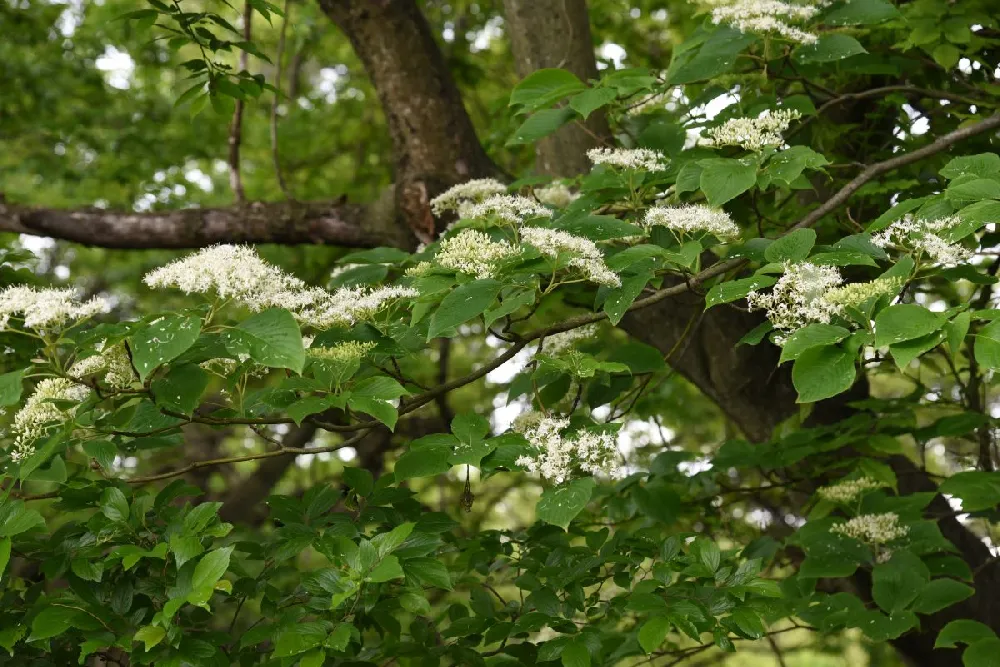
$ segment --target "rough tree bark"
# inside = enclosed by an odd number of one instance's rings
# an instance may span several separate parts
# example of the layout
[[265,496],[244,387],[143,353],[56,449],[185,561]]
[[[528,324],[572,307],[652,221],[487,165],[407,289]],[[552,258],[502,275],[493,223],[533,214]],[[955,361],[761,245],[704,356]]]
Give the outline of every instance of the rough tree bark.
[[[585,82],[598,76],[592,41],[588,9],[585,0],[504,0],[506,32],[511,44],[518,75],[522,78],[541,68],[562,68],[568,70]],[[604,114],[599,111],[592,114],[586,122],[568,125],[538,143],[536,150],[536,167],[541,173],[561,177],[575,176],[588,171],[590,166],[586,151],[601,144],[611,134]]]

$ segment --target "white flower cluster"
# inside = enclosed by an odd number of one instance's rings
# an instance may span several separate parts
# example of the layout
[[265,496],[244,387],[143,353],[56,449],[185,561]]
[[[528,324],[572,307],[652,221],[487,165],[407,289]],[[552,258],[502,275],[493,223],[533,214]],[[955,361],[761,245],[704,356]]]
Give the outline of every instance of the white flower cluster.
[[119,390],[128,388],[136,378],[126,347],[122,342],[107,349],[103,340],[96,348],[99,353],[76,362],[69,370],[69,375],[75,378],[84,378],[88,376],[103,373],[103,381],[112,388]]
[[831,266],[818,266],[806,261],[794,264],[786,264],[784,274],[767,294],[753,291],[748,294],[747,299],[751,308],[765,310],[775,329],[789,331],[796,330],[812,322],[829,323],[832,317],[840,312],[840,306],[829,302],[826,297],[828,292],[842,283],[842,278],[838,270]]
[[435,215],[439,216],[448,211],[457,211],[461,217],[468,217],[463,212],[469,205],[481,202],[491,196],[506,193],[507,187],[498,181],[488,178],[474,179],[450,188],[430,201],[432,211]]
[[221,299],[234,300],[255,311],[276,307],[294,310],[311,304],[322,290],[311,289],[302,281],[261,259],[251,247],[237,245],[215,245],[151,271],[143,279],[150,288],[178,288],[187,294],[215,292]]
[[906,536],[909,532],[909,527],[900,525],[898,514],[891,513],[861,515],[844,522],[835,524],[830,528],[830,532],[853,538],[871,545],[881,545]]
[[621,476],[620,457],[615,438],[611,434],[579,433],[572,437],[563,436],[561,432],[569,426],[569,420],[543,417],[523,433],[535,451],[532,456],[521,456],[516,460],[516,464],[551,481],[561,483],[578,471],[593,474],[603,474],[613,477]]
[[691,205],[669,207],[665,206],[654,206],[647,211],[643,221],[644,226],[648,229],[654,226],[663,226],[680,235],[688,233],[707,233],[723,240],[734,240],[740,237],[740,229],[725,211],[704,205],[695,204]]
[[307,350],[307,354],[310,358],[342,364],[351,363],[359,361],[367,355],[370,351],[376,347],[376,343],[372,342],[348,341],[329,347],[311,347]]
[[494,241],[484,232],[468,229],[443,240],[435,256],[435,261],[443,267],[476,276],[478,278],[488,278],[494,276],[499,264],[505,260],[518,254],[518,248],[506,241]]
[[353,286],[341,288],[331,294],[323,291],[323,296],[315,300],[312,305],[294,314],[299,321],[318,329],[327,329],[334,326],[350,326],[371,317],[397,299],[418,297],[420,292],[413,288],[398,286],[386,286],[375,288]]
[[625,149],[593,148],[586,153],[593,164],[597,165],[601,164],[624,169],[649,171],[653,172],[666,170],[666,157],[658,151],[643,148],[635,149]]
[[856,306],[870,299],[885,296],[895,296],[902,288],[905,282],[900,276],[890,278],[878,278],[870,282],[852,283],[830,290],[825,297],[826,301],[837,306],[846,307]]
[[15,435],[13,447],[10,451],[11,460],[19,462],[31,456],[36,451],[32,443],[44,434],[47,429],[54,424],[64,422],[71,417],[75,407],[61,408],[50,401],[71,401],[78,404],[89,396],[89,388],[64,378],[48,378],[39,382],[31,396],[27,399],[24,406],[15,414],[11,428]]
[[721,0],[713,3],[712,19],[715,24],[728,23],[742,32],[765,33],[777,34],[789,40],[810,45],[818,40],[816,35],[789,24],[789,22],[799,22],[813,19],[828,2],[821,0],[815,0],[810,4],[799,4],[777,0]]
[[373,315],[391,301],[399,298],[416,297],[419,293],[412,288],[398,287],[345,287],[331,293],[323,289],[309,286],[299,279],[264,261],[249,246],[216,245],[152,271],[143,280],[152,288],[175,287],[189,294],[215,292],[220,298],[234,300],[255,311],[273,307],[288,309],[302,323],[321,329],[333,326],[348,326]]
[[543,204],[557,208],[565,208],[581,195],[572,192],[564,183],[557,182],[535,191],[536,198]]
[[0,331],[6,329],[12,316],[21,315],[26,328],[37,330],[49,329],[61,326],[70,321],[83,319],[109,310],[109,305],[103,298],[95,297],[85,302],[80,302],[75,291],[71,289],[46,288],[40,289],[24,285],[14,285],[0,291]]
[[787,109],[778,109],[764,114],[756,118],[741,117],[728,120],[718,127],[706,129],[707,138],[702,141],[703,145],[716,146],[724,146],[735,145],[751,151],[759,151],[768,146],[777,146],[783,144],[782,132],[788,129],[789,123],[801,116],[799,111]]
[[598,284],[616,287],[621,285],[620,278],[606,265],[602,254],[594,242],[584,238],[575,236],[563,231],[537,227],[526,227],[519,230],[523,241],[533,246],[545,255],[555,258],[568,255],[572,257],[569,262],[570,266],[578,270],[586,279]]
[[523,220],[535,218],[551,218],[552,212],[532,199],[518,195],[497,194],[489,197],[480,203],[472,205],[463,215],[463,217],[481,219],[494,216],[512,224],[520,224]]
[[591,324],[555,334],[544,339],[540,352],[549,356],[555,357],[571,348],[578,342],[592,337],[596,332],[598,328],[596,324]]
[[868,477],[861,477],[856,479],[842,481],[837,484],[820,488],[816,491],[820,497],[831,502],[845,503],[849,503],[871,490],[882,488],[882,484]]
[[934,261],[941,264],[958,264],[970,260],[973,254],[961,245],[946,241],[940,234],[958,225],[961,221],[960,217],[955,215],[933,220],[917,219],[909,214],[894,222],[888,227],[872,237],[872,244],[882,248],[894,246],[910,249],[924,253]]

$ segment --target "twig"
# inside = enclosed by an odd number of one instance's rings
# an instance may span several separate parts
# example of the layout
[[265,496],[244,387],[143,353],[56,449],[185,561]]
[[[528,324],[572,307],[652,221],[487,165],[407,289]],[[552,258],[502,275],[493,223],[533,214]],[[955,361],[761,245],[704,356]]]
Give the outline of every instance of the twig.
[[[244,104],[242,99],[236,98],[234,112],[231,124],[228,143],[229,147],[228,159],[230,170],[230,185],[237,202],[241,204],[245,202],[245,194],[240,169],[240,152],[242,136],[242,124]],[[249,0],[244,4],[243,27],[243,38],[245,42],[250,42],[251,38],[252,14],[252,8]],[[241,71],[247,70],[248,64],[248,52],[244,49],[240,51],[239,64]]]
[[283,70],[282,63],[286,42],[286,34],[288,22],[288,17],[291,6],[293,0],[285,0],[284,9],[284,14],[278,40],[276,60],[275,88],[270,111],[270,136],[272,160],[278,186],[285,198],[291,201],[295,200],[288,188],[282,170],[279,151],[278,128],[278,104],[281,93],[281,87]]

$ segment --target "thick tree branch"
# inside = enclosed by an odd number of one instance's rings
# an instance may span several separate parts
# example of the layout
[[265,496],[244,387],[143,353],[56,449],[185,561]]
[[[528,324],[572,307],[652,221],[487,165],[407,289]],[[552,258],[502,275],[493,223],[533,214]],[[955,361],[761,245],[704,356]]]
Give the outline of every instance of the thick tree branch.
[[406,246],[411,242],[408,234],[393,221],[391,207],[367,206],[339,202],[291,203],[257,203],[246,206],[226,208],[198,208],[146,213],[111,211],[99,209],[64,210],[13,205],[0,201],[0,231],[47,237],[98,247],[132,249],[167,249],[198,248],[219,243],[329,244],[347,247]]

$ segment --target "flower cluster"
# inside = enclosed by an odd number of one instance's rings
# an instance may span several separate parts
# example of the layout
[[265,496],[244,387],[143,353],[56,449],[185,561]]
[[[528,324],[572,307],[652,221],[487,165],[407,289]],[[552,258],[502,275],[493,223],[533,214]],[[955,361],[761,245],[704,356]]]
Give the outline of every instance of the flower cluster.
[[509,258],[518,254],[518,248],[506,241],[494,241],[484,232],[466,229],[442,241],[434,260],[442,267],[484,278],[493,277],[500,263]]
[[648,229],[654,226],[663,226],[680,235],[688,233],[707,233],[723,240],[732,240],[740,237],[740,229],[726,212],[722,210],[703,205],[696,204],[692,205],[670,207],[664,206],[655,206],[647,211],[643,221],[644,226]]
[[829,323],[832,317],[840,312],[840,306],[830,302],[826,297],[828,292],[842,283],[842,278],[836,267],[820,266],[807,262],[786,265],[784,274],[767,294],[753,291],[748,294],[747,299],[751,308],[765,310],[775,329],[787,331],[793,331],[813,322]]
[[575,236],[563,231],[537,227],[525,227],[520,230],[521,238],[544,254],[551,257],[570,256],[569,265],[579,271],[586,279],[598,284],[616,287],[621,285],[620,278],[605,263],[602,254],[594,242],[584,238]]
[[842,307],[852,307],[861,304],[870,299],[886,296],[895,296],[902,288],[905,282],[902,277],[892,277],[890,278],[878,278],[869,282],[853,283],[832,289],[826,294],[825,299],[828,303]]
[[898,514],[890,513],[861,515],[844,522],[835,524],[829,529],[832,533],[846,536],[873,545],[881,545],[906,536],[909,532],[909,528],[899,524]]
[[563,183],[557,182],[535,191],[536,198],[543,204],[557,208],[564,208],[578,198],[579,194],[574,193]]
[[320,288],[313,287],[262,260],[251,247],[218,244],[146,274],[144,280],[151,288],[174,287],[188,293],[214,293],[222,299],[237,301],[255,312],[271,307],[288,309],[301,323],[321,329],[337,326],[348,326],[373,315],[392,300],[418,296],[416,289],[394,286],[374,288],[360,287],[344,287],[332,293]]
[[842,481],[837,484],[821,488],[817,490],[818,495],[822,498],[831,502],[845,503],[849,503],[871,490],[878,489],[884,485],[868,477],[861,477],[856,479]]
[[561,483],[578,471],[593,474],[605,474],[612,477],[620,476],[621,470],[619,463],[620,456],[614,436],[604,433],[581,432],[572,437],[562,435],[562,431],[568,427],[569,420],[546,417],[541,417],[536,423],[525,430],[524,435],[534,449],[533,455],[525,455],[518,458],[516,464],[551,481]]
[[520,224],[523,220],[535,218],[551,218],[552,212],[532,199],[518,195],[502,195],[498,194],[489,197],[480,203],[473,205],[464,213],[462,217],[481,219],[493,216],[511,224]]
[[545,338],[542,344],[540,352],[543,354],[554,357],[570,349],[578,342],[592,337],[597,331],[597,324],[591,324],[585,326],[549,336]]
[[894,222],[882,231],[872,236],[872,243],[879,247],[897,246],[924,253],[934,261],[941,264],[958,264],[969,260],[972,256],[971,252],[957,243],[950,243],[942,237],[941,233],[953,228],[961,222],[960,216],[954,215],[932,220],[918,219],[908,214],[901,219]]
[[768,146],[777,146],[783,144],[782,132],[788,129],[790,121],[798,119],[801,115],[797,110],[779,109],[764,114],[756,118],[741,117],[728,120],[718,127],[706,129],[707,138],[702,143],[712,146],[724,146],[735,145],[751,151],[759,151]]
[[813,18],[828,2],[821,0],[808,4],[799,4],[777,0],[721,0],[721,2],[713,2],[712,19],[715,24],[726,23],[743,32],[765,33],[776,34],[793,41],[805,44],[815,43],[817,39],[816,35],[789,24],[789,22],[800,22]]
[[49,329],[61,326],[68,322],[82,319],[107,311],[110,305],[102,298],[95,297],[85,302],[79,300],[75,291],[71,289],[48,288],[40,289],[24,285],[9,286],[0,292],[0,331],[6,329],[12,316],[21,315],[26,328],[37,330]]
[[341,288],[331,294],[323,291],[323,296],[314,300],[312,305],[294,314],[299,321],[318,329],[327,329],[334,326],[351,326],[357,322],[370,318],[393,301],[404,298],[416,298],[420,293],[414,288],[398,286],[386,286],[375,288],[352,286]]
[[351,364],[360,360],[376,347],[376,342],[347,341],[331,347],[310,347],[307,351],[307,355],[311,358],[341,364]]
[[635,149],[620,149],[596,148],[588,151],[587,154],[592,163],[596,165],[606,165],[623,169],[651,171],[651,172],[662,171],[666,169],[666,157],[658,151],[643,148]]
[[69,375],[75,378],[82,378],[103,373],[103,380],[109,387],[119,390],[128,388],[136,379],[128,352],[123,342],[106,348],[106,342],[102,341],[95,347],[99,353],[76,362],[69,370]]
[[188,294],[213,292],[222,299],[236,301],[255,311],[276,307],[292,310],[308,306],[321,294],[322,290],[311,289],[302,281],[261,259],[251,247],[237,245],[215,245],[151,271],[143,279],[150,288],[176,288]]
[[430,201],[431,208],[434,214],[439,216],[448,211],[457,211],[461,217],[468,217],[464,212],[470,205],[478,203],[492,196],[506,193],[507,187],[498,181],[488,178],[475,179],[452,187]]
[[11,428],[15,435],[13,447],[10,452],[11,459],[15,462],[20,462],[36,452],[32,443],[44,434],[48,428],[57,423],[63,423],[71,417],[75,407],[61,408],[51,401],[68,401],[79,403],[86,399],[89,394],[89,388],[64,378],[48,378],[39,382],[33,393],[26,401],[24,406],[15,414]]

